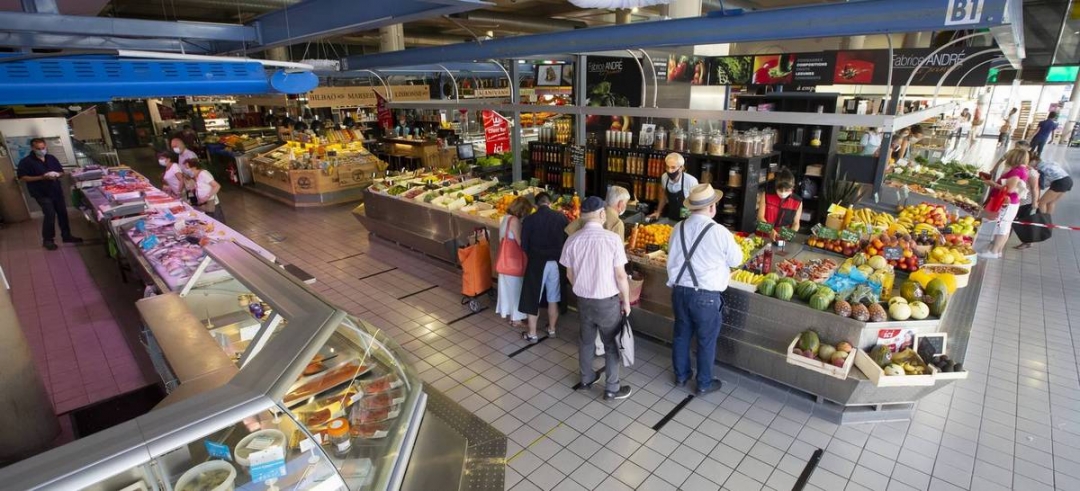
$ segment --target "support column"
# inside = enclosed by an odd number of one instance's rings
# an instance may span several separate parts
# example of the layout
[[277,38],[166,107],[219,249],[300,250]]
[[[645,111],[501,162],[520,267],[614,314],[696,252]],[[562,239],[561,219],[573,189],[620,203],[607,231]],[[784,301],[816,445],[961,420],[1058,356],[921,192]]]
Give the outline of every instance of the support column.
[[271,48],[265,51],[265,55],[266,59],[270,60],[279,61],[289,61],[289,51],[287,47],[282,46],[278,47]]
[[[515,110],[511,113],[515,124],[511,127],[511,150],[513,154],[512,167],[512,181],[515,182],[522,180],[522,132],[521,122],[522,120],[520,111]],[[520,105],[519,62],[515,59],[510,59],[508,69],[510,86],[512,93],[511,99]]]
[[840,50],[859,50],[863,49],[865,44],[866,36],[861,35],[859,36],[852,36],[841,39]]
[[904,35],[904,39],[902,44],[902,48],[907,49],[923,47],[923,42],[924,32],[909,32]]
[[[584,108],[586,96],[587,55],[577,55],[575,59],[574,101],[575,106]],[[574,115],[574,144],[587,148],[586,123],[586,118],[583,113],[579,112]],[[575,167],[574,187],[579,196],[585,197],[586,185],[586,170],[585,165]],[[606,190],[599,190],[602,194],[606,195]],[[598,162],[597,165],[604,165]]]
[[405,49],[404,38],[403,24],[395,24],[379,28],[380,35],[379,40],[380,52],[400,51]]
[[617,9],[615,12],[615,22],[617,25],[622,24],[627,24],[631,23],[631,9]]
[[668,14],[672,19],[694,17],[700,17],[702,13],[702,0],[673,0],[669,5]]
[[1063,143],[1067,145],[1071,143],[1071,136],[1074,128],[1080,115],[1080,73],[1076,80],[1069,100],[1071,105],[1066,123],[1062,133]]

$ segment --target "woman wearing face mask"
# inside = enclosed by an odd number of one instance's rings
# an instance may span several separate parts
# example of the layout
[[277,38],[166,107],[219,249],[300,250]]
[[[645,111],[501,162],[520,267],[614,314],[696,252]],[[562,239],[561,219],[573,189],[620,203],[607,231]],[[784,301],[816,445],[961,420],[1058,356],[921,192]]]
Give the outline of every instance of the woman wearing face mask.
[[183,176],[183,171],[177,161],[176,155],[170,152],[161,152],[158,157],[158,162],[165,170],[163,180],[163,190],[167,193],[178,198],[183,196],[184,187]]
[[864,133],[860,140],[860,144],[863,148],[861,154],[865,156],[878,156],[882,141],[882,136],[880,130],[875,127],[871,127]]
[[184,160],[184,171],[186,186],[191,204],[208,215],[220,222],[225,223],[223,212],[217,195],[221,188],[209,171],[203,169],[198,159]]
[[909,133],[900,143],[900,147],[898,151],[899,157],[896,158],[910,158],[910,151],[914,144],[921,140],[923,133],[921,126],[917,124],[911,127]]
[[774,228],[771,237],[774,241],[777,236],[777,231],[781,228],[788,228],[795,232],[799,230],[799,224],[802,213],[802,200],[793,194],[795,183],[795,176],[787,169],[782,167],[766,193],[759,194],[758,203],[758,221],[769,223]]
[[188,148],[184,142],[182,135],[178,134],[171,139],[171,149],[177,156],[177,162],[183,163],[189,160],[197,160],[198,156],[193,151]]
[[693,176],[686,173],[684,168],[685,162],[684,157],[677,153],[669,153],[665,159],[666,173],[661,176],[660,183],[662,192],[659,196],[657,209],[649,217],[654,219],[663,217],[676,222],[682,219],[682,211],[683,203],[691,189],[699,184],[698,180]]

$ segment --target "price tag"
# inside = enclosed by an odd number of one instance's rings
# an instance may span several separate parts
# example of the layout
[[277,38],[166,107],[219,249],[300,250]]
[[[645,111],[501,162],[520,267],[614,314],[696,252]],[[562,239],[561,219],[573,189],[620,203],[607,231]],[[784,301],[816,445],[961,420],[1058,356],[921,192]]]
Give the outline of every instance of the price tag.
[[818,230],[816,235],[820,238],[828,240],[833,240],[839,238],[839,233],[837,230],[826,227],[822,227]]
[[757,231],[761,232],[766,233],[772,232],[774,229],[773,225],[766,222],[758,222],[757,227]]
[[215,442],[208,440],[204,440],[204,445],[210,457],[220,458],[227,460],[232,460],[231,454],[228,446],[224,444]]
[[286,465],[283,448],[280,446],[274,446],[265,450],[254,452],[249,455],[249,459],[250,465],[249,470],[252,482],[264,482],[270,479],[280,478],[287,475]]
[[845,242],[853,243],[858,242],[860,238],[858,234],[852,231],[847,230],[839,231],[839,239]]
[[882,253],[883,257],[887,260],[897,260],[903,258],[903,247],[887,247],[883,248]]
[[789,228],[784,227],[780,229],[779,234],[780,238],[786,241],[791,241],[795,236],[795,232]]
[[306,452],[315,448],[316,444],[309,438],[305,438],[299,442],[299,448],[301,452]]

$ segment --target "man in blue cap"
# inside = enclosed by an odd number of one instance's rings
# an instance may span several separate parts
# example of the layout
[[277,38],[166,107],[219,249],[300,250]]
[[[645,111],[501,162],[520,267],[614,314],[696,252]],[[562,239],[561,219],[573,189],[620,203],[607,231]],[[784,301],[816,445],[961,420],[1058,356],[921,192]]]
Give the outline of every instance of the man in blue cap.
[[581,217],[585,222],[582,228],[565,242],[559,262],[566,268],[568,279],[578,300],[580,322],[579,345],[579,364],[582,390],[589,390],[598,377],[592,369],[593,351],[593,342],[598,332],[605,348],[605,400],[625,399],[631,395],[631,387],[619,384],[620,356],[615,343],[624,318],[630,313],[629,284],[625,268],[627,261],[621,238],[616,234],[603,228],[606,217],[605,202],[594,196],[586,199],[581,208]]

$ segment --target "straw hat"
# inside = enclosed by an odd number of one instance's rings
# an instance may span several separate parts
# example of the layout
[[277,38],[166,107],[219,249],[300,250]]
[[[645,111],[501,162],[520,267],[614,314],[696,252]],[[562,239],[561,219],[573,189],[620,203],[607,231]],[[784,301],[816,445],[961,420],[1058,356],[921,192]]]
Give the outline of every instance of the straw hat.
[[697,184],[692,188],[689,195],[683,202],[683,206],[692,211],[708,208],[711,205],[720,201],[723,196],[723,192],[712,188],[711,184]]

